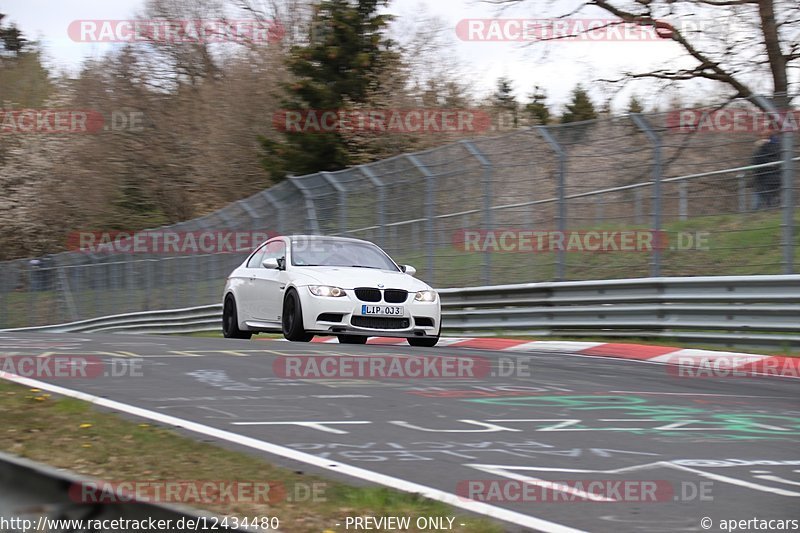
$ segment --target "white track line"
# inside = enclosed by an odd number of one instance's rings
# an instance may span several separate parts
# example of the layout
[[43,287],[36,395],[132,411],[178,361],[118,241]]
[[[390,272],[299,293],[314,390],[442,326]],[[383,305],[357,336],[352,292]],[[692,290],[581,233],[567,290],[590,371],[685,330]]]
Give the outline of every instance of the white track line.
[[223,440],[269,453],[399,490],[418,494],[471,512],[544,532],[561,533],[581,533],[581,530],[480,502],[472,501],[444,491],[391,476],[333,461],[278,445],[153,411],[43,382],[6,373],[0,372],[0,377],[12,382],[89,402],[107,408]]
[[694,393],[692,392],[688,393],[666,392],[638,391],[609,391],[610,393],[629,394],[638,394],[643,395],[647,394],[656,395],[666,395],[689,396],[710,396],[725,397],[748,398],[777,398],[794,399],[794,397],[780,396],[769,396],[751,395],[729,394],[705,393]]

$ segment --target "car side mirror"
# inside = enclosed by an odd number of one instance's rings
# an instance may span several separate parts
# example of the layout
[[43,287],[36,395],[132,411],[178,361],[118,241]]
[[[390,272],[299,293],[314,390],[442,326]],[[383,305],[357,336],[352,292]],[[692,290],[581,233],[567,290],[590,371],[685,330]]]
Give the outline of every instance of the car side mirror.
[[276,258],[266,258],[262,261],[262,265],[264,268],[277,270],[280,269],[280,264],[278,259]]
[[405,273],[409,275],[414,276],[415,275],[417,271],[416,270],[413,266],[409,265],[401,265],[401,270]]

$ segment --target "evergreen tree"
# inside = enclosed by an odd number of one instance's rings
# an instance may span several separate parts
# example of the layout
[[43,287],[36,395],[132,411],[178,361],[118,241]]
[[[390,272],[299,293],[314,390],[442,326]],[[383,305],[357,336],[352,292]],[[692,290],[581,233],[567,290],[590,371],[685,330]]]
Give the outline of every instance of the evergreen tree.
[[525,110],[535,123],[541,125],[547,125],[550,118],[550,112],[546,102],[547,96],[545,91],[541,87],[537,85],[529,96],[529,103],[525,106]]
[[593,103],[589,96],[587,91],[579,83],[572,92],[572,98],[570,103],[566,105],[566,109],[561,118],[561,123],[569,123],[596,119],[598,116]]
[[[358,104],[366,101],[370,92],[381,85],[381,76],[395,59],[394,43],[384,35],[392,16],[377,13],[380,7],[386,5],[388,0],[322,0],[315,8],[307,43],[292,47],[286,65],[296,80],[284,87],[286,94],[285,107],[290,110],[317,110],[319,116],[322,110],[342,111],[348,103]],[[337,132],[317,133],[302,131],[298,132],[284,132],[282,142],[261,137],[260,141],[265,152],[262,163],[274,181],[282,180],[288,173],[300,175],[322,171],[334,171],[348,166],[351,161],[346,140]]]
[[628,113],[632,114],[636,114],[641,113],[645,110],[643,106],[635,94],[631,96],[628,107]]
[[13,24],[8,27],[2,27],[2,21],[7,15],[0,13],[0,41],[2,44],[2,50],[11,54],[18,55],[29,42],[22,36],[22,32]]
[[513,94],[513,88],[510,80],[505,77],[500,77],[497,82],[497,89],[493,96],[493,104],[502,114],[509,114],[512,118],[513,126],[517,128],[518,122],[518,106],[516,98]]

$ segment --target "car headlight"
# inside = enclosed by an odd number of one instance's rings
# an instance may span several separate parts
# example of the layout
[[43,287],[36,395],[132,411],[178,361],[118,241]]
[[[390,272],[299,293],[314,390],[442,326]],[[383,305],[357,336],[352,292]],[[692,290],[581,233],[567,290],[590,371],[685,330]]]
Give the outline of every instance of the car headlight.
[[436,292],[432,290],[424,290],[416,293],[415,296],[415,301],[426,302],[436,302]]
[[327,297],[341,297],[346,295],[345,291],[338,287],[329,286],[321,285],[310,285],[309,289],[312,294],[316,296]]

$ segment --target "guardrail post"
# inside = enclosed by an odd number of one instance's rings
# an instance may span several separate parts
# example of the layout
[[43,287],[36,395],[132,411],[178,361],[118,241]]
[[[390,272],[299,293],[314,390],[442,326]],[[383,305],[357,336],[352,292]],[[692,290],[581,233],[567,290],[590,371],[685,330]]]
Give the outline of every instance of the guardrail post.
[[310,190],[302,184],[302,177],[288,176],[288,181],[298,189],[304,198],[307,215],[306,226],[308,231],[313,234],[321,234],[320,230],[315,205]]
[[[483,170],[482,178],[483,200],[482,211],[484,231],[493,231],[493,214],[492,210],[493,196],[493,165],[477,147],[471,141],[461,141],[469,153],[477,159],[481,165]],[[485,249],[482,255],[482,282],[487,285],[491,284],[491,252]]]
[[[652,208],[652,220],[653,230],[656,234],[660,234],[662,213],[661,212],[661,180],[662,176],[661,159],[661,141],[645,118],[640,114],[634,113],[630,115],[636,125],[648,138],[653,145],[653,162],[652,177],[653,185]],[[651,277],[656,277],[660,276],[661,266],[661,252],[660,247],[654,246],[652,251],[651,272]]]
[[429,284],[433,285],[435,282],[435,266],[434,262],[435,246],[435,216],[436,176],[414,155],[410,154],[405,156],[419,171],[425,178],[426,182],[425,207],[426,217],[426,235],[427,275]]
[[376,206],[377,223],[379,227],[379,244],[382,248],[386,246],[386,219],[385,204],[386,196],[385,185],[381,179],[376,176],[368,166],[361,165],[357,167],[360,172],[365,175],[370,182],[376,187],[378,199]]
[[[566,198],[566,154],[562,147],[556,140],[549,131],[546,126],[536,126],[536,129],[553,150],[558,158],[558,174],[557,195],[558,199],[557,208],[557,229],[563,236],[566,232],[567,212]],[[557,251],[555,281],[561,281],[564,279],[565,271],[565,251],[563,247]]]

